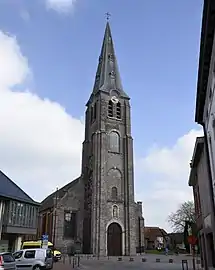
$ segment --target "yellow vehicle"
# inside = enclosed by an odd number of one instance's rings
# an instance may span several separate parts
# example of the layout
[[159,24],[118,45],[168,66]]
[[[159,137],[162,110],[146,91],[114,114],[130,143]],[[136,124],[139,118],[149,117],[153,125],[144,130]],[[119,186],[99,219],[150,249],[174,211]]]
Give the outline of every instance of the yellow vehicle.
[[[42,241],[40,240],[36,241],[26,241],[22,243],[22,249],[40,248],[42,247]],[[57,261],[61,259],[61,252],[55,249],[54,248],[53,244],[50,242],[48,242],[48,248],[50,248],[52,250],[53,254],[55,260]]]

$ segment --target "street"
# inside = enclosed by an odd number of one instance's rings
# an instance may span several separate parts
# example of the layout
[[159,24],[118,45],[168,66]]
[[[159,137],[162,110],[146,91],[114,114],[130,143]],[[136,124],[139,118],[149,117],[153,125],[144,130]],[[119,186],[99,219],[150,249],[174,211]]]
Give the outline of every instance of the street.
[[[192,269],[192,257],[188,256],[181,255],[177,256],[173,256],[155,255],[148,254],[146,255],[133,257],[133,261],[130,261],[130,257],[121,257],[123,261],[118,261],[118,257],[112,257],[108,259],[107,257],[98,258],[94,257],[86,258],[88,257],[80,257],[80,265],[78,268],[78,264],[74,265],[74,269],[99,269],[106,270],[112,269],[116,270],[129,269],[142,269],[151,270],[155,269],[168,270],[177,270],[182,269],[182,260],[187,260],[188,264],[188,269]],[[54,270],[69,270],[73,269],[73,259],[70,264],[69,259],[66,259],[64,264],[63,260],[59,262],[54,265]],[[196,264],[196,270],[201,269],[200,264]],[[142,258],[146,258],[146,262],[142,262]],[[173,259],[173,263],[169,263],[169,259]],[[156,259],[160,259],[160,262],[156,262]],[[187,270],[186,265],[184,265],[184,269]]]

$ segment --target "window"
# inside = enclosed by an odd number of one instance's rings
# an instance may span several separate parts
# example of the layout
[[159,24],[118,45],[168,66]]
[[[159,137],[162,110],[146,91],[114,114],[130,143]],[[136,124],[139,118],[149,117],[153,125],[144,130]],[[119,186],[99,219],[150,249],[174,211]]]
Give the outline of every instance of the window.
[[46,252],[46,257],[48,258],[52,258],[52,251],[49,249],[47,249]]
[[90,112],[90,121],[93,122],[93,107],[91,107]]
[[28,259],[32,259],[36,257],[35,256],[36,251],[34,250],[27,250],[24,255],[24,257]]
[[209,93],[209,100],[211,100],[212,96],[212,88],[210,88]]
[[109,117],[113,117],[113,102],[110,100],[108,104],[108,115]]
[[117,119],[121,119],[121,105],[119,101],[116,106],[116,117]]
[[110,151],[118,153],[120,149],[120,144],[119,146],[120,139],[119,134],[117,132],[113,131],[110,133]]
[[114,200],[118,199],[117,198],[117,194],[118,196],[117,192],[117,188],[116,187],[112,187],[111,198]]
[[110,62],[111,60],[113,63],[114,58],[113,54],[108,54],[108,58]]
[[66,238],[75,239],[76,237],[76,233],[77,229],[76,224],[76,213],[68,211],[65,211],[64,220],[64,237]]
[[95,120],[96,119],[97,111],[97,101],[94,106],[94,112],[93,119]]
[[17,251],[19,252],[15,252],[13,255],[15,259],[20,259],[22,257],[23,251]]
[[118,217],[118,208],[115,204],[113,207],[113,217],[116,218]]
[[3,257],[3,259],[4,263],[10,263],[15,261],[14,257],[11,255],[13,254],[7,253],[2,255]]
[[70,222],[71,218],[71,213],[65,213],[65,221]]

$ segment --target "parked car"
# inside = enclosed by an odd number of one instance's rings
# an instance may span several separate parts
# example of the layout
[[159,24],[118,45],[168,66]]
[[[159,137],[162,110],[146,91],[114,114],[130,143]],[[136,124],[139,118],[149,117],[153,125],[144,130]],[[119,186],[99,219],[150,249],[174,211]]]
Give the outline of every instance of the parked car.
[[0,253],[0,270],[16,270],[16,262],[14,256],[13,257],[12,253],[6,252],[2,253]]
[[20,250],[14,253],[13,255],[16,261],[16,266],[17,270],[26,270],[28,267],[28,270],[34,270],[49,269],[49,270],[53,268],[53,257],[52,250],[50,249],[45,249],[39,248],[37,249],[28,249]]
[[[40,240],[36,241],[26,241],[22,243],[22,247],[20,248],[25,249],[30,249],[34,248],[32,249],[41,248],[42,246],[42,241]],[[61,252],[55,249],[53,244],[52,242],[48,242],[48,248],[50,248],[51,249],[54,256],[55,261],[57,261],[61,260],[61,256],[62,256]]]

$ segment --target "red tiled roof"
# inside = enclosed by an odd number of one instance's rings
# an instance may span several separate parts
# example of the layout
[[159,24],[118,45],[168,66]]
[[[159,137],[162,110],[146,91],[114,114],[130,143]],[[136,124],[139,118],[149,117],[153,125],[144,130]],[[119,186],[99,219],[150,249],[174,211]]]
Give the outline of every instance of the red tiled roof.
[[154,241],[158,238],[156,237],[163,237],[167,236],[167,232],[165,230],[158,227],[145,227],[144,230],[145,234],[145,238],[149,239],[149,241]]

